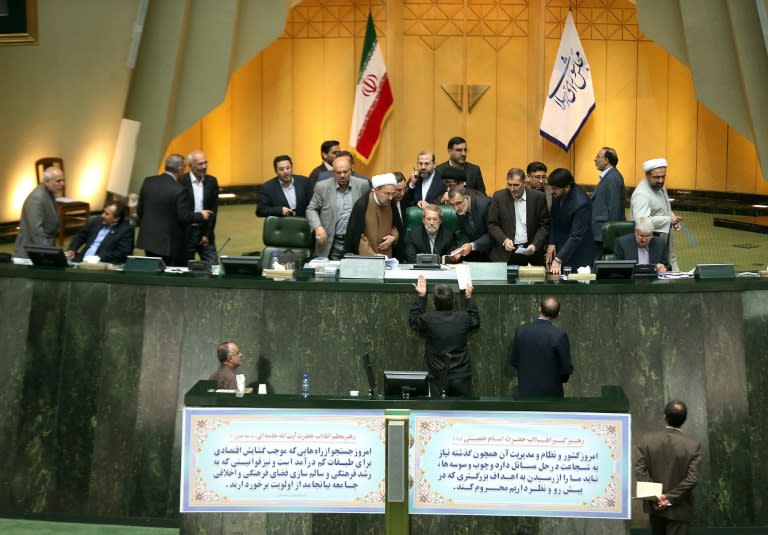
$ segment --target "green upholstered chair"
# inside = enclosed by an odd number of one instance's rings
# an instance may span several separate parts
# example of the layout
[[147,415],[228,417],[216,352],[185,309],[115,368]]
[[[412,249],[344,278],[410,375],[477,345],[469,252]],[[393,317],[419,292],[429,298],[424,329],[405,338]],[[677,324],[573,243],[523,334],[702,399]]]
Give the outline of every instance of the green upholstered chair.
[[[458,217],[455,211],[451,206],[445,205],[439,205],[442,213],[442,225],[444,225],[452,232],[456,232],[459,228],[459,224]],[[423,216],[421,208],[413,206],[406,209],[406,232],[423,224]]]
[[602,226],[603,251],[602,260],[610,260],[614,259],[614,251],[616,239],[622,236],[633,232],[634,226],[634,221],[616,221],[614,222],[605,222]]
[[265,219],[263,234],[263,239],[265,246],[261,257],[263,263],[268,263],[273,252],[277,252],[282,257],[288,254],[295,255],[298,269],[312,257],[314,241],[308,220],[306,218],[289,216],[283,217],[270,216]]

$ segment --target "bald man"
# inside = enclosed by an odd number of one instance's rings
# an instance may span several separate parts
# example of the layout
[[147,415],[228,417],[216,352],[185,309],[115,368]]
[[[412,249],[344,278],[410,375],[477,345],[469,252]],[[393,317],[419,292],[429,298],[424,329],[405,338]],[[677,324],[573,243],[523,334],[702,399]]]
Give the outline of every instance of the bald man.
[[187,190],[194,203],[194,212],[198,213],[207,210],[211,211],[211,217],[198,223],[193,223],[187,230],[186,242],[188,259],[194,259],[196,254],[203,260],[214,264],[218,264],[215,242],[215,236],[214,232],[217,216],[219,187],[216,176],[207,174],[208,161],[204,151],[196,150],[188,154],[187,161],[190,171],[182,175],[179,181]]
[[42,181],[28,196],[23,204],[18,235],[17,235],[14,248],[14,256],[21,258],[28,258],[26,246],[36,246],[41,247],[54,246],[55,238],[59,231],[59,221],[55,197],[58,193],[62,191],[65,183],[63,171],[56,167],[49,167],[44,171]]

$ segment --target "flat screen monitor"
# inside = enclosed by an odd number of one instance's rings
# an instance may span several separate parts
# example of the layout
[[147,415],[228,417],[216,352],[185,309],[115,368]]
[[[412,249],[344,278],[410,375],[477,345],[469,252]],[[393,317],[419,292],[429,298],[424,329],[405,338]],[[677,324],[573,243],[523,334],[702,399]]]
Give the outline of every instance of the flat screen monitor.
[[29,258],[35,266],[50,267],[68,267],[68,261],[61,248],[28,246],[26,249]]
[[425,397],[429,395],[428,372],[424,371],[384,371],[384,392],[385,396],[404,397]]
[[226,275],[241,275],[262,276],[262,268],[260,260],[260,257],[250,256],[221,256],[220,261]]
[[634,269],[636,262],[633,260],[599,260],[595,262],[595,274],[597,280],[631,280],[633,277]]

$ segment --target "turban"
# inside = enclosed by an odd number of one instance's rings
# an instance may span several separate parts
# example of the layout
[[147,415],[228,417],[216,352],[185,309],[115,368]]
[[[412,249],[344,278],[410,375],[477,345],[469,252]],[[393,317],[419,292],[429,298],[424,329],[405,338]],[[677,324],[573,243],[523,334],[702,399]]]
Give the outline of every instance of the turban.
[[448,166],[441,170],[441,179],[446,180],[450,179],[459,182],[466,182],[466,174],[464,169]]
[[642,167],[644,172],[647,173],[655,169],[662,167],[667,167],[668,163],[666,159],[662,158],[654,158],[656,159],[651,159],[644,162]]
[[385,185],[396,185],[397,181],[396,176],[392,173],[387,173],[383,174],[375,175],[371,178],[373,188],[378,188]]

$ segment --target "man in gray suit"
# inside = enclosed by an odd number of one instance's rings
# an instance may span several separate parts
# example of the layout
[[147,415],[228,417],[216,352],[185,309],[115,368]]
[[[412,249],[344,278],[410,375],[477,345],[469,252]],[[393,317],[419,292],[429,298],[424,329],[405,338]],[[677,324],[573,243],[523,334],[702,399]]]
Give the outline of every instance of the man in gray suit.
[[44,171],[42,182],[28,196],[24,202],[21,215],[19,232],[15,240],[14,255],[19,258],[28,258],[26,246],[53,246],[55,238],[59,230],[59,221],[55,197],[57,193],[63,190],[65,182],[62,170],[56,167],[49,167]]
[[698,482],[699,467],[702,457],[701,447],[699,443],[683,435],[680,429],[687,417],[687,406],[681,401],[669,401],[664,410],[665,430],[646,435],[636,447],[636,458],[634,466],[635,477],[639,481],[650,481],[662,484],[662,494],[656,502],[650,501],[644,502],[644,511],[649,514],[653,535],[687,535],[693,511],[692,491]]
[[602,231],[603,223],[611,221],[625,221],[625,186],[623,177],[616,167],[618,160],[617,152],[611,147],[602,147],[598,152],[594,160],[596,168],[600,173],[600,181],[594,190],[591,197],[592,207],[592,228],[595,245],[596,259],[601,259],[603,254]]
[[354,205],[358,199],[368,194],[371,188],[370,183],[366,180],[352,176],[352,163],[350,158],[346,156],[337,156],[332,163],[334,180],[326,180],[317,182],[306,212],[306,216],[315,235],[315,255],[320,256],[326,256],[333,260],[339,260],[344,255],[344,239],[346,234],[348,221]]

